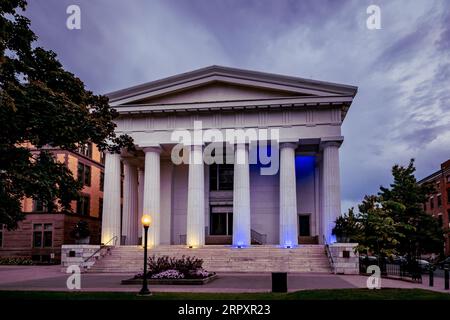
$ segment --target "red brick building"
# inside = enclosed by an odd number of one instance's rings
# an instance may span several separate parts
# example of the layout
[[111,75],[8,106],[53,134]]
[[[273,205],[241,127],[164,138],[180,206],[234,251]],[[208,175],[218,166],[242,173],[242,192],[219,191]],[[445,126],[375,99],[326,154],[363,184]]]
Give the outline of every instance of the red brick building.
[[[420,184],[427,183],[431,183],[435,184],[435,193],[431,195],[428,200],[424,205],[426,212],[430,214],[438,220],[447,232],[450,228],[450,159],[441,164],[441,169],[437,171],[425,178],[419,181]],[[447,233],[445,244],[445,254],[450,256],[450,238]]]
[[[27,257],[40,262],[47,262],[51,260],[56,262],[60,260],[61,244],[73,244],[76,240],[70,235],[75,224],[81,220],[87,221],[90,232],[90,244],[99,244],[101,231],[101,217],[103,197],[103,178],[104,166],[103,155],[93,144],[86,144],[75,152],[59,149],[50,149],[58,161],[65,164],[71,171],[77,179],[82,179],[83,187],[80,200],[71,202],[73,213],[67,214],[60,212],[48,212],[42,202],[31,199],[23,199],[22,208],[26,218],[19,223],[19,227],[13,231],[8,231],[0,224],[0,257],[10,256],[19,257]],[[33,146],[27,145],[34,152],[38,152]]]

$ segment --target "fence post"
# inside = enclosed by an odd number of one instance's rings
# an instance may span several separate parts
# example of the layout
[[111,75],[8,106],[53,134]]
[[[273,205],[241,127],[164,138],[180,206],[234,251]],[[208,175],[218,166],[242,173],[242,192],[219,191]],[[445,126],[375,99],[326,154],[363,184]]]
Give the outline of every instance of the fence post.
[[430,268],[429,273],[429,286],[432,287],[434,286],[434,272],[432,268]]
[[449,290],[449,270],[447,267],[444,272],[445,274],[445,290]]

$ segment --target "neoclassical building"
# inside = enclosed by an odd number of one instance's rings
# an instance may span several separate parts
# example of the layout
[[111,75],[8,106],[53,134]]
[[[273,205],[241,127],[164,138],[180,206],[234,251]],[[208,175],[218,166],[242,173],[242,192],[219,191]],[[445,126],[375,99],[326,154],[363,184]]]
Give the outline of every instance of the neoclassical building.
[[[102,224],[102,243],[121,238],[122,245],[135,245],[140,243],[142,235],[140,216],[144,213],[151,215],[153,222],[148,233],[151,246],[184,244],[194,247],[212,244],[231,244],[244,247],[254,244],[270,244],[290,247],[298,244],[332,242],[331,232],[335,218],[341,214],[339,162],[339,148],[343,141],[341,126],[357,91],[357,87],[287,76],[216,66],[212,66],[114,92],[109,95],[111,106],[119,112],[116,131],[132,136],[137,149],[135,153],[106,154]],[[223,140],[213,139],[217,147],[211,152],[212,139],[196,139],[181,141],[180,136],[197,131],[200,125],[200,134],[222,133]],[[206,159],[207,150],[211,155],[226,154],[224,163],[210,163],[193,159]],[[263,162],[260,155],[262,149],[271,159],[271,163]],[[235,132],[235,144],[225,139],[228,132]],[[187,161],[174,161],[174,154]],[[277,170],[264,171],[270,165]],[[265,137],[260,132],[270,133]]]

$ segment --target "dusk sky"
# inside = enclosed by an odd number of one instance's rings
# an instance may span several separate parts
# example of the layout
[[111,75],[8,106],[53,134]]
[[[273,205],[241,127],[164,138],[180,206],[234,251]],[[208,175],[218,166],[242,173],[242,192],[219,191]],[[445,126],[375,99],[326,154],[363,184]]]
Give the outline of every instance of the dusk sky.
[[[65,67],[83,80],[88,88],[96,93],[104,93],[214,64],[348,84],[358,86],[359,90],[343,125],[344,143],[341,148],[342,211],[359,202],[365,194],[376,193],[380,185],[388,185],[391,181],[390,168],[394,163],[407,164],[410,158],[416,158],[417,177],[421,178],[437,170],[442,162],[450,158],[450,1],[312,1],[192,0],[145,1],[141,0],[29,0],[28,15],[32,22],[31,26],[39,37],[38,45],[54,50]],[[66,29],[66,9],[71,3],[81,7],[81,30]],[[367,6],[377,4],[381,10],[381,30],[369,30],[366,26]]]

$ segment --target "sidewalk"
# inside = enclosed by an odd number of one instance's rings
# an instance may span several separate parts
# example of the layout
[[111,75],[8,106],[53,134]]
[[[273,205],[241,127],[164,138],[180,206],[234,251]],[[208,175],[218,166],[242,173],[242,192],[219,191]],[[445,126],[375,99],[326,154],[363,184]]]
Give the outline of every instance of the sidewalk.
[[[66,286],[66,282],[69,275],[61,272],[61,266],[0,266],[0,290],[29,290],[52,291],[69,291]],[[218,279],[205,285],[184,285],[180,286],[170,285],[151,285],[149,290],[163,292],[269,292],[271,288],[271,273],[255,273],[251,274],[237,273],[220,273]],[[324,289],[366,288],[367,277],[358,275],[340,275],[317,273],[297,273],[288,275],[288,285],[289,291]],[[81,291],[139,291],[139,285],[121,285],[119,281],[132,277],[132,274],[82,273],[81,278]],[[444,290],[444,278],[435,278],[434,287],[428,287],[428,277],[424,276],[422,284],[390,279],[381,279],[381,288],[418,288],[450,293]]]

